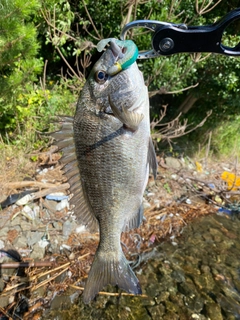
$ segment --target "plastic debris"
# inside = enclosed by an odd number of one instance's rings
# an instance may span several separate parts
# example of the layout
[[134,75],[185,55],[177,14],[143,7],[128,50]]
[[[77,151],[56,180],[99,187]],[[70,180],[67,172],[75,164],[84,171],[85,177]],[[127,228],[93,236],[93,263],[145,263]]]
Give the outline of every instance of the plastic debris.
[[232,214],[232,210],[222,207],[220,208],[219,208],[218,212],[220,213],[224,213],[229,215]]
[[213,189],[215,188],[215,185],[213,183],[209,183],[208,186]]
[[240,177],[235,175],[235,174],[230,172],[224,171],[221,176],[222,180],[226,181],[228,186],[228,190],[233,190],[233,191],[238,189],[240,186]]
[[32,199],[32,195],[30,194],[28,194],[26,195],[17,201],[16,202],[17,205],[19,206],[24,205],[31,201]]
[[201,172],[199,173],[203,172],[203,169],[201,164],[197,161],[194,163],[196,164],[196,168],[197,172]]
[[53,193],[46,196],[47,201],[48,200],[61,201],[65,199],[69,199],[67,198],[70,197],[61,192],[56,192],[58,193]]

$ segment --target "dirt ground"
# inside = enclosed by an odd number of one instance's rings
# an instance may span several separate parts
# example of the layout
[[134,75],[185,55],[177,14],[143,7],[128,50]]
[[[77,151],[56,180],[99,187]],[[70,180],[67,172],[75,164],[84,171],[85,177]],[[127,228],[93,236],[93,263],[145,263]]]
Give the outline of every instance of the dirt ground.
[[[226,161],[204,160],[194,160],[187,157],[179,159],[162,155],[158,157],[158,173],[156,181],[150,175],[148,185],[144,195],[144,221],[140,228],[122,234],[123,249],[128,259],[141,264],[140,257],[151,252],[156,245],[167,239],[173,242],[175,238],[181,236],[182,229],[193,220],[200,216],[222,212],[229,215],[240,212],[240,167],[235,158]],[[50,300],[49,292],[65,292],[69,287],[82,289],[81,285],[86,278],[92,262],[99,238],[98,234],[80,233],[72,232],[67,239],[67,244],[71,249],[67,254],[63,252],[56,252],[52,255],[46,252],[44,258],[36,261],[30,260],[26,257],[21,259],[20,263],[22,275],[13,271],[4,281],[0,289],[0,299],[8,299],[6,305],[0,308],[0,316],[14,317],[23,295],[28,289],[29,295],[29,305],[27,310],[17,313],[24,319],[40,319],[41,311],[44,305],[48,304]],[[0,162],[0,202],[6,200],[10,195],[20,193],[27,189],[32,191],[35,196],[34,200],[38,205],[51,190],[62,191],[67,195],[69,186],[62,172],[59,160],[62,155],[51,148],[40,153],[29,155],[21,155],[15,158],[14,154],[3,153]],[[1,264],[2,270],[14,270],[12,265],[7,267],[5,259]],[[67,220],[63,213],[57,212],[58,220]],[[65,273],[69,274],[60,282],[55,280]],[[9,210],[10,206],[0,211],[4,216],[5,210]],[[12,245],[10,236],[8,245]],[[4,227],[8,225],[7,220]],[[24,282],[23,278],[28,280]]]

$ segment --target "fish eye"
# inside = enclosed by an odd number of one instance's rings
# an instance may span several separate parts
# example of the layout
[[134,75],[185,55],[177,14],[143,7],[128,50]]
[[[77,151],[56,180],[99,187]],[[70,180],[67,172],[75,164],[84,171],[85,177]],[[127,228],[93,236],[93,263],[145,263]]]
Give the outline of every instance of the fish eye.
[[106,82],[108,78],[108,74],[104,71],[100,70],[101,71],[97,71],[95,75],[95,80],[100,84],[102,84]]

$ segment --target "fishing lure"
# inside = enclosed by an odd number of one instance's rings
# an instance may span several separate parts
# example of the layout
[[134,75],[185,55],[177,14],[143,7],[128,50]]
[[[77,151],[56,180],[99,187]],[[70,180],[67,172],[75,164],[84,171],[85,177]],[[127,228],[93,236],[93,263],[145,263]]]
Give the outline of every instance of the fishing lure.
[[122,70],[125,70],[135,62],[138,56],[138,49],[135,43],[131,40],[120,40],[113,38],[108,38],[100,41],[97,45],[97,51],[102,52],[108,43],[111,42],[111,45],[116,49],[114,50],[117,54],[117,57],[115,58],[119,59],[114,63],[114,65],[109,68],[108,67],[107,73],[111,76],[112,76],[118,73]]

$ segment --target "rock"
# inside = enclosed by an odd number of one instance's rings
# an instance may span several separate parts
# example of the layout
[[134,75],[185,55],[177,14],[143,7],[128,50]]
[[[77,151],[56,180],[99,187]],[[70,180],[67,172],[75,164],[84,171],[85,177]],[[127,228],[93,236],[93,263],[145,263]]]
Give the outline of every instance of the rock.
[[165,308],[163,304],[159,304],[159,305],[148,307],[147,308],[147,309],[151,316],[151,319],[156,320],[162,319],[161,318],[165,313]]
[[[3,279],[1,277],[0,280],[0,292],[2,292],[5,286],[5,283]],[[1,307],[1,303],[0,305]]]
[[219,320],[223,320],[222,314],[221,313],[221,309],[219,305],[215,303],[207,303],[205,306],[206,310],[206,314],[209,319]]
[[37,244],[36,242],[36,245],[35,243],[32,249],[33,249],[33,250],[30,255],[30,258],[35,259],[40,259],[44,258],[45,254],[45,248],[41,247],[38,242]]
[[195,312],[200,313],[203,309],[204,305],[204,301],[203,300],[200,296],[201,295],[193,295],[193,294],[190,296],[185,296],[184,299],[185,304],[187,307],[189,309]]
[[180,282],[185,282],[185,275],[183,271],[181,270],[174,270],[171,275],[173,279],[177,282],[182,283]]
[[8,227],[4,227],[0,229],[0,238],[4,238],[5,239],[9,230],[9,228]]
[[167,320],[179,320],[179,316],[175,313],[171,312],[168,312],[168,313],[164,315],[162,319]]
[[27,247],[27,238],[25,236],[21,235],[13,241],[13,245],[14,245],[16,249],[25,248]]
[[21,221],[21,224],[20,225],[22,230],[25,231],[32,230],[33,225],[32,224],[31,222],[24,220],[24,217]]
[[0,240],[0,250],[4,248],[4,245],[5,247],[4,241]]
[[156,303],[159,304],[160,302],[164,302],[165,301],[169,298],[170,294],[168,291],[164,291],[162,292],[157,296],[155,298]]
[[35,231],[37,232],[30,232],[30,237],[27,238],[27,242],[28,246],[32,247],[30,246],[32,246],[39,241],[40,241],[44,234],[45,233],[41,232]]
[[0,304],[1,308],[3,308],[7,306],[8,306],[9,302],[9,297],[7,296],[0,296]]
[[166,303],[165,304],[167,312],[166,313],[170,312],[174,313],[178,313],[179,309],[179,305],[168,300],[164,302]]
[[63,231],[63,236],[66,238],[68,238],[72,231],[76,228],[76,224],[73,222],[71,222],[68,220],[63,223],[62,233]]
[[60,211],[65,208],[68,208],[69,210],[69,201],[66,199],[63,200],[59,203],[56,205],[56,211]]
[[11,219],[10,225],[13,226],[19,225],[20,227],[22,220],[20,215],[19,215],[16,217],[12,220]]
[[58,230],[62,230],[63,226],[62,222],[58,221],[54,221],[52,224],[54,229]]
[[180,160],[179,160],[175,158],[170,157],[166,157],[165,160],[166,165],[171,168],[178,169],[179,169],[183,166]]

